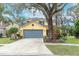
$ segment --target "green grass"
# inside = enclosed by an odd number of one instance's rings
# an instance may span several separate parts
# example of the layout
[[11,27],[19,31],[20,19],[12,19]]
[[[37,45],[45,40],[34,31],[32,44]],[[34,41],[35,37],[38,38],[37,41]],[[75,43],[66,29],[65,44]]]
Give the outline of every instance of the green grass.
[[10,43],[15,41],[17,40],[13,40],[9,38],[0,38],[0,44],[5,44]]
[[67,40],[64,42],[67,43],[79,44],[79,39],[76,39],[75,36],[67,36]]
[[67,46],[55,45],[47,45],[48,49],[52,52],[55,54],[53,55],[66,55],[77,56],[75,55],[79,56],[79,47],[77,46]]

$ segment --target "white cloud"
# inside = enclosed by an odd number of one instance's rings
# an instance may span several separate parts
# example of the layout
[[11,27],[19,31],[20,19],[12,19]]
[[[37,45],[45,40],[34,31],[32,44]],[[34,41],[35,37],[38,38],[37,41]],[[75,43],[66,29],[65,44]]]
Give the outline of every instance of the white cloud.
[[74,6],[78,4],[76,3],[71,4]]
[[8,14],[2,14],[2,16],[6,17],[10,17],[10,15]]

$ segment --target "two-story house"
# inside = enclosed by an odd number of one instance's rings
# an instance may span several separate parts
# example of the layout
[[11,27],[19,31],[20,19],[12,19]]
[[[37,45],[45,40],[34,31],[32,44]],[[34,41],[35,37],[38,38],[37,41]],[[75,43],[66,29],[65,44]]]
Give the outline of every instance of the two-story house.
[[33,19],[29,19],[25,21],[24,20],[24,25],[19,27],[20,31],[20,34],[25,38],[42,38],[43,36],[47,36],[48,27],[47,24],[46,20],[41,18],[31,18]]

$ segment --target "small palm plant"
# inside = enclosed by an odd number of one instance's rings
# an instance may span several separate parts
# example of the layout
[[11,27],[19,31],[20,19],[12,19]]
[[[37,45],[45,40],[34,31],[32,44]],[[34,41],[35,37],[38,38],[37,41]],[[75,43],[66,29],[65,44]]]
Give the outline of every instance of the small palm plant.
[[8,32],[11,36],[10,35],[11,39],[18,39],[17,35],[15,34],[18,32],[18,28],[13,27],[9,29]]

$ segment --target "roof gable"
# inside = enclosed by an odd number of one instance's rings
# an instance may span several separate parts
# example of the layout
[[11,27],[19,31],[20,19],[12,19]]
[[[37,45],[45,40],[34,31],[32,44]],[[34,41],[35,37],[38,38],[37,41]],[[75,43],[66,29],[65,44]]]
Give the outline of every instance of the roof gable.
[[45,19],[41,18],[31,18],[27,19],[20,23],[20,27],[21,26],[28,24],[28,20],[30,24],[31,21],[32,22],[41,21],[47,21]]
[[[30,28],[35,27],[37,28],[38,27],[43,28],[47,28],[47,26],[39,24],[35,22],[31,22],[25,25],[20,27],[21,28],[25,28],[23,27],[27,28],[25,27],[32,27]],[[34,25],[34,26],[33,27],[33,25]]]

